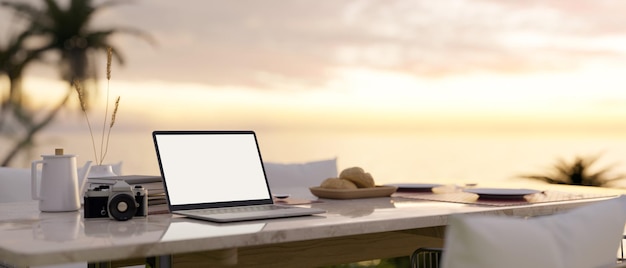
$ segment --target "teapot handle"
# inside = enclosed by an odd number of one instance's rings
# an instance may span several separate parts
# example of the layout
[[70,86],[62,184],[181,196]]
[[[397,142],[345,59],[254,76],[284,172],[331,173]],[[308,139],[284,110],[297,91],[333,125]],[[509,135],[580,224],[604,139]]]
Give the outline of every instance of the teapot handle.
[[40,199],[38,183],[38,178],[37,165],[39,164],[43,164],[43,160],[36,160],[38,161],[33,161],[31,164],[31,195],[33,199],[34,200],[38,200]]

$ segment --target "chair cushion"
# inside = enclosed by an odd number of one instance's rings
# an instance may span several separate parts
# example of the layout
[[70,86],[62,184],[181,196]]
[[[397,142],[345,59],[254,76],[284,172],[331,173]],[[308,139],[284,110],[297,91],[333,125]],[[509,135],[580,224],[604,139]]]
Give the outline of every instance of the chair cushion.
[[463,267],[469,268],[512,267],[563,267],[574,268],[614,266],[616,262],[616,256],[622,237],[626,220],[626,197],[622,196],[576,208],[563,213],[526,219],[511,217],[480,215],[454,215],[449,217],[442,263],[442,267],[448,268]]
[[310,197],[312,196],[307,188],[320,185],[323,180],[333,177],[337,177],[337,158],[330,159],[300,163],[283,163],[265,162],[264,165],[266,175],[271,189],[273,193],[288,193],[292,195],[299,195],[302,197]]

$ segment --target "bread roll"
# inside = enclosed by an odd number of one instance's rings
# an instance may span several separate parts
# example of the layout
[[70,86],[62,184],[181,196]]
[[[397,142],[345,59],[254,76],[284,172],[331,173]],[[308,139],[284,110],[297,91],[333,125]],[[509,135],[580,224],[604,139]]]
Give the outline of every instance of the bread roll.
[[340,174],[339,178],[353,182],[359,188],[371,188],[375,187],[375,182],[373,178],[370,173],[366,173],[362,168],[358,167],[350,167],[352,168],[347,168],[343,170]]
[[358,188],[355,184],[350,181],[337,178],[328,178],[321,183],[320,187],[330,189],[356,189]]

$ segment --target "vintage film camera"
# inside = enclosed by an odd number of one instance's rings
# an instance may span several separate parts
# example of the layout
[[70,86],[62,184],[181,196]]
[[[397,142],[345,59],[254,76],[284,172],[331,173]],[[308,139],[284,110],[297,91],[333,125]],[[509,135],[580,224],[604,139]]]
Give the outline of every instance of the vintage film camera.
[[124,221],[128,220],[135,216],[147,216],[147,190],[139,185],[132,187],[123,180],[118,180],[114,185],[100,185],[93,189],[88,189],[84,196],[84,218],[99,218],[108,217],[115,220]]

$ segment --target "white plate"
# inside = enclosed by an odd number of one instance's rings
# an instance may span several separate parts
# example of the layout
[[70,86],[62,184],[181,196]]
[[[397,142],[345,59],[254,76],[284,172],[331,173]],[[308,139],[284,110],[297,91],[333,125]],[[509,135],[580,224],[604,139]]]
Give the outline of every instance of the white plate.
[[432,188],[442,186],[442,184],[432,184],[412,183],[400,183],[396,184],[387,184],[385,185],[397,187],[397,192],[428,192],[432,191]]
[[527,195],[541,192],[542,191],[531,189],[521,189],[499,188],[470,188],[468,189],[464,189],[464,192],[478,194],[480,198],[484,198],[513,199],[518,199],[522,198]]

